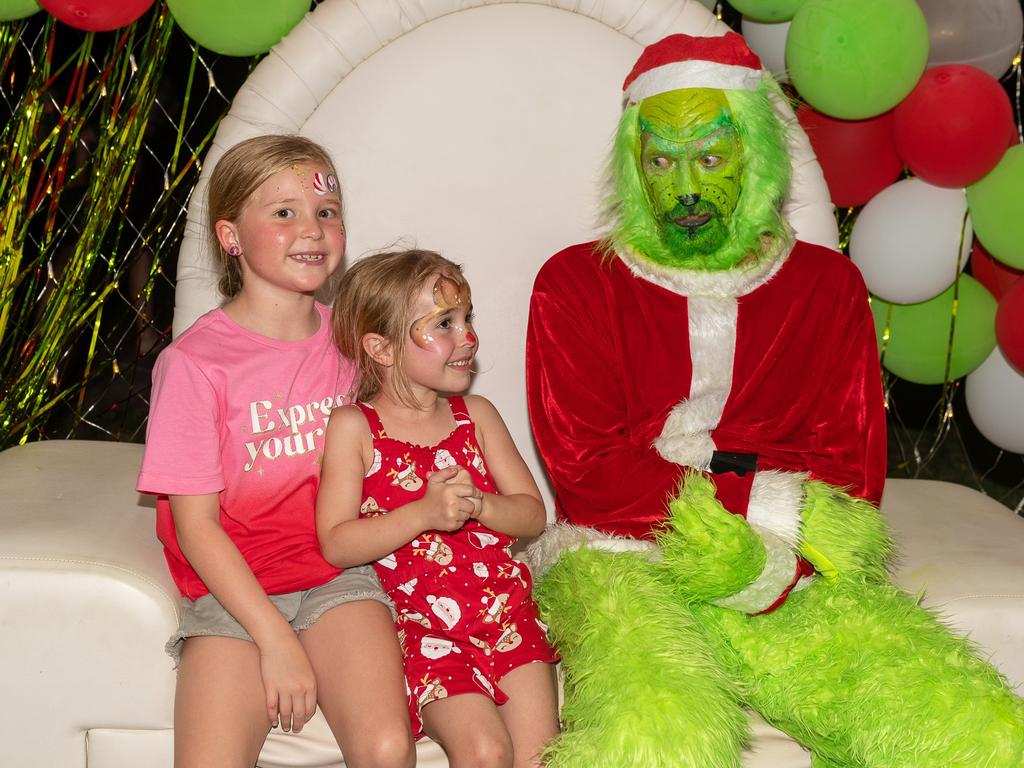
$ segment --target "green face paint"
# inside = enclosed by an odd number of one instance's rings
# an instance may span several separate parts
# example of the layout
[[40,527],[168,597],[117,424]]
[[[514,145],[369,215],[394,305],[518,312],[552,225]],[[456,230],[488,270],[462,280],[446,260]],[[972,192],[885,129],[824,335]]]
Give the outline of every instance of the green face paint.
[[742,145],[723,92],[712,89],[687,89],[668,92],[645,99],[639,106],[639,140],[636,152],[643,187],[662,240],[668,251],[680,262],[719,250],[729,236],[729,224],[741,195]]

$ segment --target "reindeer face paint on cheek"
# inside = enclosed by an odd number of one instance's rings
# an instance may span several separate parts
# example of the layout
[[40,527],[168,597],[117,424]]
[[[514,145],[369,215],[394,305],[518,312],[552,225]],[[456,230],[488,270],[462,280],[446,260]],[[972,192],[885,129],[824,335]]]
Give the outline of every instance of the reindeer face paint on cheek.
[[416,320],[410,330],[411,338],[416,345],[425,350],[432,350],[436,343],[434,327],[436,321],[447,313],[452,312],[451,328],[445,330],[464,330],[466,341],[475,346],[478,342],[469,320],[471,308],[471,297],[468,283],[464,281],[459,282],[445,275],[439,275],[432,288],[432,296],[435,307],[432,311]]

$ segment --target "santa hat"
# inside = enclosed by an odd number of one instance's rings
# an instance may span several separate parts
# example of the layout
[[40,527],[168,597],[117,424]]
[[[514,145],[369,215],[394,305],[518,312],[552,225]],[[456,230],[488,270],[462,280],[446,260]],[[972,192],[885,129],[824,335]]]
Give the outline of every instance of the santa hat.
[[749,48],[741,35],[731,31],[720,37],[698,37],[682,34],[671,35],[645,48],[622,86],[628,103],[638,103],[646,98],[669,91],[690,88],[710,88],[728,90],[756,90],[761,85],[761,62],[757,55]]

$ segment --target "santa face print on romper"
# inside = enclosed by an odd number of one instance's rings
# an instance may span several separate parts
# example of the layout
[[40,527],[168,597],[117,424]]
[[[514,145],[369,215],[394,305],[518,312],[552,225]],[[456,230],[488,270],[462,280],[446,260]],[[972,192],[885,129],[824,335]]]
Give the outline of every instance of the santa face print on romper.
[[458,624],[462,616],[462,612],[460,606],[454,599],[447,597],[438,597],[434,595],[428,595],[426,599],[436,617],[440,619],[443,625],[445,630],[449,631]]
[[472,307],[468,283],[439,274],[434,282],[427,280],[415,297],[411,314],[417,318],[409,331],[413,344],[406,347],[404,370],[410,381],[437,392],[462,392],[470,385],[471,367],[478,345],[478,340],[472,326]]

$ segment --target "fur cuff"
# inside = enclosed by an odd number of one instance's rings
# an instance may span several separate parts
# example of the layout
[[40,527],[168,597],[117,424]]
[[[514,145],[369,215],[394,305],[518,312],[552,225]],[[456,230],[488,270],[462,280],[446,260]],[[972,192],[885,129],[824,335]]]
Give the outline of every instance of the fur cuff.
[[808,477],[807,473],[775,470],[757,471],[754,477],[748,505],[746,519],[754,527],[774,534],[784,541],[791,549],[795,549],[800,545],[802,520],[801,513],[804,497],[803,485]]
[[771,607],[787,590],[793,583],[797,572],[797,558],[790,546],[783,539],[769,531],[752,526],[764,545],[767,557],[764,569],[758,578],[744,589],[734,595],[714,601],[715,605],[751,614],[757,614]]
[[653,559],[660,558],[660,549],[652,542],[608,534],[593,528],[565,523],[555,523],[548,526],[542,535],[526,548],[523,558],[534,577],[539,580],[547,570],[557,563],[563,552],[576,550],[584,547],[612,552],[647,552]]
[[681,434],[676,423],[686,416],[677,412],[681,405],[686,405],[688,401],[676,405],[666,421],[662,434],[653,443],[653,447],[662,458],[670,462],[702,471],[708,470],[715,450],[715,445],[708,432],[701,432],[694,434]]

